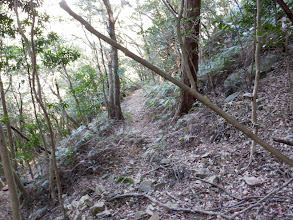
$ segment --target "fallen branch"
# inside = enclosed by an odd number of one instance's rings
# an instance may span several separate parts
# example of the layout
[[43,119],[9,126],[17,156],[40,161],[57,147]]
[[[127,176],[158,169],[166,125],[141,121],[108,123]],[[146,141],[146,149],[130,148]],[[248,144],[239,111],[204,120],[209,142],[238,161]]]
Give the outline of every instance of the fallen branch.
[[158,205],[168,210],[172,211],[183,212],[187,213],[200,214],[216,216],[220,216],[226,219],[229,219],[230,217],[219,212],[208,211],[204,210],[193,209],[185,208],[179,208],[170,206],[163,203],[157,200],[151,196],[147,194],[132,193],[128,193],[128,194],[117,195],[107,200],[110,202],[117,199],[120,199],[128,197],[141,197],[145,198]]
[[238,200],[238,201],[242,201],[243,199],[244,198],[240,198],[235,196],[231,194],[223,188],[220,186],[214,183],[212,183],[208,181],[197,177],[192,177],[195,179],[211,185],[216,187],[225,193],[232,198]]
[[278,188],[273,190],[267,195],[261,199],[256,203],[248,207],[247,208],[235,213],[236,214],[234,214],[228,219],[233,219],[240,214],[243,213],[247,212],[249,210],[258,206],[261,206],[261,203],[265,201],[269,198],[274,194],[281,190],[283,188],[290,184],[293,180],[293,178],[292,178],[289,180],[281,186]]
[[293,146],[293,141],[291,138],[291,140],[287,138],[287,137],[283,139],[284,138],[273,137],[273,139],[276,143],[277,142],[285,144],[292,146]]

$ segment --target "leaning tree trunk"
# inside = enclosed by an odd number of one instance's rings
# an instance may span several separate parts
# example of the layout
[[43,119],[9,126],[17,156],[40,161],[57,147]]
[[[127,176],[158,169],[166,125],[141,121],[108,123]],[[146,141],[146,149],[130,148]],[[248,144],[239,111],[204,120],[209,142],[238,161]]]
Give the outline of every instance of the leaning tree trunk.
[[[119,65],[118,60],[118,51],[116,47],[111,46],[111,60],[110,60],[112,65],[109,66],[109,79],[110,79],[110,72],[112,72],[113,76],[112,75],[114,83],[113,88],[114,93],[113,95],[114,111],[114,115],[110,115],[110,118],[118,120],[123,120],[123,115],[121,110],[120,89],[120,81],[118,73],[118,69]],[[108,30],[110,37],[112,40],[117,42],[115,30],[115,21],[109,0],[103,0],[105,6],[108,14]],[[109,102],[113,102],[111,100],[111,95],[109,98]],[[109,80],[109,84],[110,84],[110,80]]]
[[7,181],[10,194],[12,209],[12,214],[13,220],[21,220],[20,204],[16,185],[14,177],[12,168],[10,164],[9,155],[7,148],[7,146],[5,140],[4,132],[2,126],[1,122],[0,125],[0,154],[6,179]]
[[[192,87],[190,79],[187,74],[188,70],[186,68],[187,64],[189,68],[191,73],[192,80],[195,82],[194,89],[197,89],[197,76],[199,59],[198,52],[199,54],[198,47],[198,42],[200,27],[200,14],[201,0],[185,0],[184,6],[184,16],[188,21],[183,25],[185,28],[185,34],[186,36],[183,43],[184,47],[181,46],[182,57],[181,66],[181,82],[190,87]],[[177,109],[175,114],[175,118],[179,117],[183,114],[187,114],[192,107],[195,100],[194,97],[184,90],[180,89],[180,95],[177,106]],[[181,35],[178,29],[181,30],[180,23],[181,16],[178,16],[177,20],[177,35]],[[186,51],[188,57],[184,58],[184,48]],[[184,62],[185,59],[189,61],[186,65]]]

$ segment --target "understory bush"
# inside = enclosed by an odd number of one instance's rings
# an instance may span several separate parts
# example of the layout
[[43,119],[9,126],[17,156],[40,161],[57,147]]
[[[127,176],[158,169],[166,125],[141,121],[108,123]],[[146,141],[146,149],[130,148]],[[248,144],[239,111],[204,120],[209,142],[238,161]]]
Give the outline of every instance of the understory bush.
[[172,84],[169,82],[164,82],[159,84],[153,85],[149,85],[145,87],[145,95],[147,98],[145,102],[145,106],[149,109],[152,109],[152,112],[154,112],[153,119],[156,119],[165,121],[170,118],[173,114],[177,99],[179,95],[179,90],[180,90],[176,85]]

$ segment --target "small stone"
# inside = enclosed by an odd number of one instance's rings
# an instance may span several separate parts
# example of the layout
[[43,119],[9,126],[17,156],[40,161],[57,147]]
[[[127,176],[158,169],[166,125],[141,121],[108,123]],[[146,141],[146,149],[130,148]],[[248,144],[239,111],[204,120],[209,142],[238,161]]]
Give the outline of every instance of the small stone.
[[147,213],[143,211],[140,211],[136,212],[134,216],[134,220],[138,220],[142,218],[143,216],[147,214]]
[[247,185],[252,186],[256,186],[262,184],[262,182],[258,179],[254,177],[252,177],[244,176],[243,179],[246,183]]
[[97,185],[95,188],[95,192],[97,195],[101,195],[106,191],[104,186],[102,185]]
[[85,205],[89,207],[92,207],[94,203],[93,204],[93,199],[88,195],[84,195],[86,196],[82,196],[80,200],[80,203]]
[[80,202],[75,200],[74,200],[75,201],[72,201],[71,205],[73,206],[71,207],[78,208],[80,204]]
[[151,218],[148,219],[150,220],[160,220],[160,218],[157,212],[153,212],[153,216],[152,214]]
[[167,159],[165,158],[161,160],[161,164],[164,165],[169,165],[171,163],[171,159]]
[[104,202],[99,202],[95,204],[91,209],[91,213],[95,216],[99,213],[104,211],[105,210],[105,206]]
[[141,182],[139,188],[141,190],[145,192],[148,192],[152,189],[152,185],[153,181],[151,180],[145,180]]
[[209,169],[207,168],[202,168],[197,171],[196,176],[203,179],[204,178],[210,175],[211,173]]
[[153,215],[154,211],[154,206],[153,208],[152,204],[151,204],[147,207],[145,212],[150,215]]
[[244,196],[247,196],[248,195],[248,191],[246,190],[244,190],[243,193]]
[[215,175],[211,176],[207,179],[208,182],[213,184],[217,184],[221,181],[220,180],[219,176]]

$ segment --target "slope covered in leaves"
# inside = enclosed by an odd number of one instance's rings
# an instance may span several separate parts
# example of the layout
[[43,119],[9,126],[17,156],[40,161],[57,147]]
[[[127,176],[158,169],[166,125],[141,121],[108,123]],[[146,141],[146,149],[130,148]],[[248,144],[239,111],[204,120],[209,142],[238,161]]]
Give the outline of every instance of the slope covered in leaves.
[[[269,218],[292,219],[293,214],[292,191],[292,168],[280,163],[271,155],[258,146],[255,159],[250,167],[246,168],[248,164],[250,147],[250,140],[225,122],[218,116],[203,106],[197,105],[193,112],[181,118],[175,123],[162,118],[158,113],[154,114],[145,94],[150,94],[149,90],[144,93],[141,88],[124,100],[123,106],[126,122],[110,122],[100,119],[86,127],[79,128],[69,139],[64,141],[63,147],[59,149],[59,162],[63,186],[65,190],[64,199],[71,220],[83,216],[89,219],[148,219],[152,216],[156,219],[187,219],[195,218],[199,219],[232,217],[239,214],[239,218],[265,219]],[[291,114],[289,97],[284,60],[276,65],[273,72],[268,73],[266,78],[261,79],[260,95],[261,103],[258,114],[260,125],[260,135],[288,156],[293,158],[292,147],[284,144],[273,142],[272,137],[283,137],[292,134],[293,119]],[[250,100],[243,96],[246,91],[242,91],[230,103],[224,103],[224,97],[218,99],[228,113],[232,115],[248,127],[251,127],[250,118]],[[58,219],[62,214],[54,207],[46,206],[43,219]],[[45,199],[48,192],[43,191],[39,196],[40,202],[29,209],[27,213],[33,213],[46,205]],[[101,211],[94,218],[92,205],[102,205]]]

